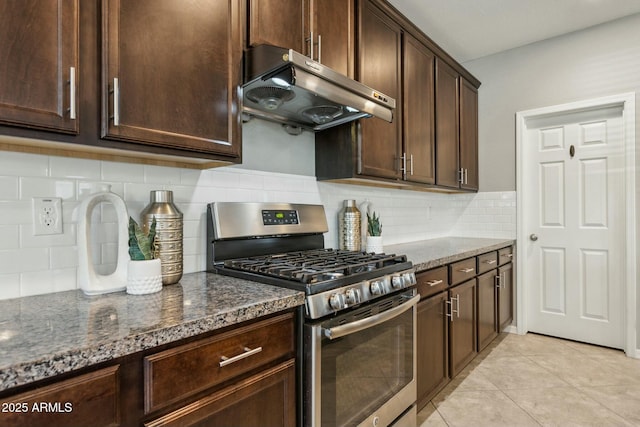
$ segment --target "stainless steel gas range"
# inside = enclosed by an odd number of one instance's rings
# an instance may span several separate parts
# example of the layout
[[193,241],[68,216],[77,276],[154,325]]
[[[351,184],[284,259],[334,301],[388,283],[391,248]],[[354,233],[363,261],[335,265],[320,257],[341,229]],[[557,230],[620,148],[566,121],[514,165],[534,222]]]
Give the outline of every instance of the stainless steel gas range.
[[416,279],[412,263],[402,255],[355,252],[324,248],[324,234],[328,229],[324,208],[320,205],[273,203],[209,203],[207,211],[207,262],[209,271],[303,291],[307,301],[298,313],[300,346],[298,353],[299,415],[304,426],[415,426],[416,376],[416,304],[420,298],[415,289]]

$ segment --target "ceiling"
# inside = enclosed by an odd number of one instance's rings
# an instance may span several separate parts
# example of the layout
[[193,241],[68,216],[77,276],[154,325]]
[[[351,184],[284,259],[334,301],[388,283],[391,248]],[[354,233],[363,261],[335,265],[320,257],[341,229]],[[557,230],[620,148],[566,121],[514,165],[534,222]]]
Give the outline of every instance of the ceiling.
[[463,62],[586,28],[640,12],[640,0],[388,0],[391,4],[412,20],[426,34],[459,62]]

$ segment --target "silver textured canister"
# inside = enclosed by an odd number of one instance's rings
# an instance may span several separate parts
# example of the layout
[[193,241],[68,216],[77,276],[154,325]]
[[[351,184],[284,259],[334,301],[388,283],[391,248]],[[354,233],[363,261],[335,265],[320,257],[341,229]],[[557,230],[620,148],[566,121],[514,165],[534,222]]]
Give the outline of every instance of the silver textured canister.
[[150,204],[142,210],[141,217],[144,230],[148,231],[154,216],[156,220],[156,249],[157,253],[156,257],[161,259],[162,277],[163,285],[175,284],[180,280],[183,274],[183,215],[173,202],[173,191],[163,190],[150,191]]
[[343,209],[339,213],[339,248],[344,250],[355,251],[361,251],[361,214],[356,205],[355,200],[345,200]]

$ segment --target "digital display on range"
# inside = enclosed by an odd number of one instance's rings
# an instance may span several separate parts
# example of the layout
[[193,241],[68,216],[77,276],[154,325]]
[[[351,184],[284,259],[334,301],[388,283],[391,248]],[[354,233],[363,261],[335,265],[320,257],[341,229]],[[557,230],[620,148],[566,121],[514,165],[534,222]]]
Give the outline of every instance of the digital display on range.
[[284,225],[299,224],[298,214],[296,210],[262,210],[262,217],[264,225]]

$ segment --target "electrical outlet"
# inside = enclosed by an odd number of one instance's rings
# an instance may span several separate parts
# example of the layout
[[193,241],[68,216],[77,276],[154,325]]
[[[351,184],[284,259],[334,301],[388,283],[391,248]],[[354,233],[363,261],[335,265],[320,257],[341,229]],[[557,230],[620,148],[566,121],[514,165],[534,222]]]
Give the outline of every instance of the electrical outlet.
[[33,203],[33,235],[46,235],[61,234],[63,233],[62,224],[62,198],[39,198],[35,197],[32,199]]

